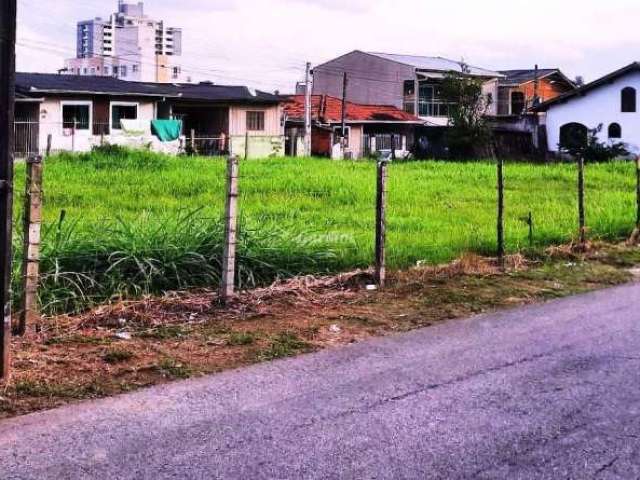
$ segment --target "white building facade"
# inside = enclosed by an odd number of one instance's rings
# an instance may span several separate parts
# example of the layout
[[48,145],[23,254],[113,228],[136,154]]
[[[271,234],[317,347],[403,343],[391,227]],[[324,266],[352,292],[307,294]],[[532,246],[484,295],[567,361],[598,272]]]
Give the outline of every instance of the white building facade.
[[536,110],[541,112],[541,124],[546,126],[549,152],[558,152],[563,139],[577,132],[601,128],[597,135],[600,142],[624,142],[631,153],[640,153],[640,114],[638,102],[638,92],[640,92],[640,63],[634,63],[615,72],[584,86],[577,90],[542,104]]
[[123,80],[166,83],[171,82],[181,82],[183,78],[181,65],[182,45],[182,29],[165,26],[165,22],[152,19],[144,14],[143,2],[131,3],[119,0],[118,11],[106,19],[99,18],[79,22],[77,26],[77,39],[76,58],[66,60],[65,67],[69,74],[88,76],[112,76]]

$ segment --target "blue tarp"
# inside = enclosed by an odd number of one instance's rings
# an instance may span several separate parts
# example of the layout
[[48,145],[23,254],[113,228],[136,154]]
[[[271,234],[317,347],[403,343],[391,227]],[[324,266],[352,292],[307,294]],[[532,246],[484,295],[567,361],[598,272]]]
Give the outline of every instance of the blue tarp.
[[182,120],[153,120],[151,123],[152,133],[156,136],[163,142],[168,142],[177,140],[180,136],[182,129]]

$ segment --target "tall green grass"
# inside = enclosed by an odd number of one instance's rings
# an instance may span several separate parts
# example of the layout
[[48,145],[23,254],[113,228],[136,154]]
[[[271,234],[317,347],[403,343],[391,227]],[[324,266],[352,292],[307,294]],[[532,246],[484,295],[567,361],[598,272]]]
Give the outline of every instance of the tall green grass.
[[[146,152],[129,152],[118,149],[81,155],[60,155],[45,162],[45,197],[41,300],[46,312],[75,311],[106,300],[183,288],[218,285],[220,269],[225,163],[222,159],[170,157]],[[374,163],[288,158],[241,162],[239,274],[242,287],[264,284],[276,278],[305,273],[323,273],[370,265],[373,252],[375,167]],[[489,162],[459,163],[437,162],[396,163],[390,167],[388,210],[388,260],[391,267],[405,267],[419,261],[434,263],[448,261],[469,250],[490,254],[495,249],[496,193],[495,166]],[[528,247],[528,228],[523,219],[532,211],[535,225],[535,247],[569,241],[576,231],[576,171],[573,165],[531,165],[515,163],[506,166],[507,241],[510,252]],[[587,214],[592,236],[615,240],[630,234],[635,217],[634,168],[628,162],[587,166]],[[24,167],[18,165],[16,193],[23,191]],[[20,234],[22,222],[16,222],[16,239]],[[16,198],[16,212],[19,219],[21,202]],[[16,271],[14,289],[20,289]]]

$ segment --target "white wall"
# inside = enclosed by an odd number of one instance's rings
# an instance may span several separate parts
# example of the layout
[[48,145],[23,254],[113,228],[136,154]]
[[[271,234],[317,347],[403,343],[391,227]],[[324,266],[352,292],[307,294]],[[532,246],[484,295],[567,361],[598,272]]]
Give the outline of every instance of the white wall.
[[[90,151],[93,146],[100,145],[101,137],[93,135],[93,123],[94,119],[93,102],[90,97],[78,97],[73,99],[47,98],[40,106],[40,127],[39,140],[41,149],[46,148],[48,135],[52,135],[52,150],[57,151],[70,151],[83,152]],[[76,102],[87,103],[91,105],[90,111],[91,117],[89,130],[76,130],[75,135],[71,135],[71,130],[63,128],[62,105],[66,102]],[[138,119],[150,122],[155,118],[155,102],[146,100],[138,101],[132,100],[131,103],[138,103]],[[109,143],[119,144],[124,136],[121,132],[111,130],[111,135],[105,136],[104,140]],[[149,133],[141,144],[151,143],[154,138]]]
[[[635,153],[640,153],[640,72],[632,72],[608,85],[604,85],[589,92],[584,96],[576,96],[565,103],[561,103],[551,106],[542,121],[546,124],[550,151],[558,151],[558,145],[560,141],[560,128],[565,124],[575,122],[580,123],[591,129],[595,128],[600,124],[604,125],[598,139],[602,141],[608,141],[608,128],[611,123],[619,123],[622,128],[622,136],[620,140],[628,145],[628,149]],[[621,90],[628,86],[636,88],[638,105],[636,113],[621,113]]]

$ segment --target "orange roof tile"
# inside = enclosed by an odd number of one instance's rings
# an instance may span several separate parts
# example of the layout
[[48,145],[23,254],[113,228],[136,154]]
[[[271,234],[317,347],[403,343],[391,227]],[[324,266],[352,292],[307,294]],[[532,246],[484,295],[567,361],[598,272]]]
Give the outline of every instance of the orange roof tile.
[[[420,118],[392,106],[368,105],[346,102],[346,113],[345,118],[349,123],[360,122],[409,122],[422,123]],[[341,123],[342,111],[342,101],[338,98],[326,95],[312,95],[312,120],[324,123]],[[285,100],[284,109],[290,120],[304,120],[304,105],[305,99],[304,95],[294,95]]]

